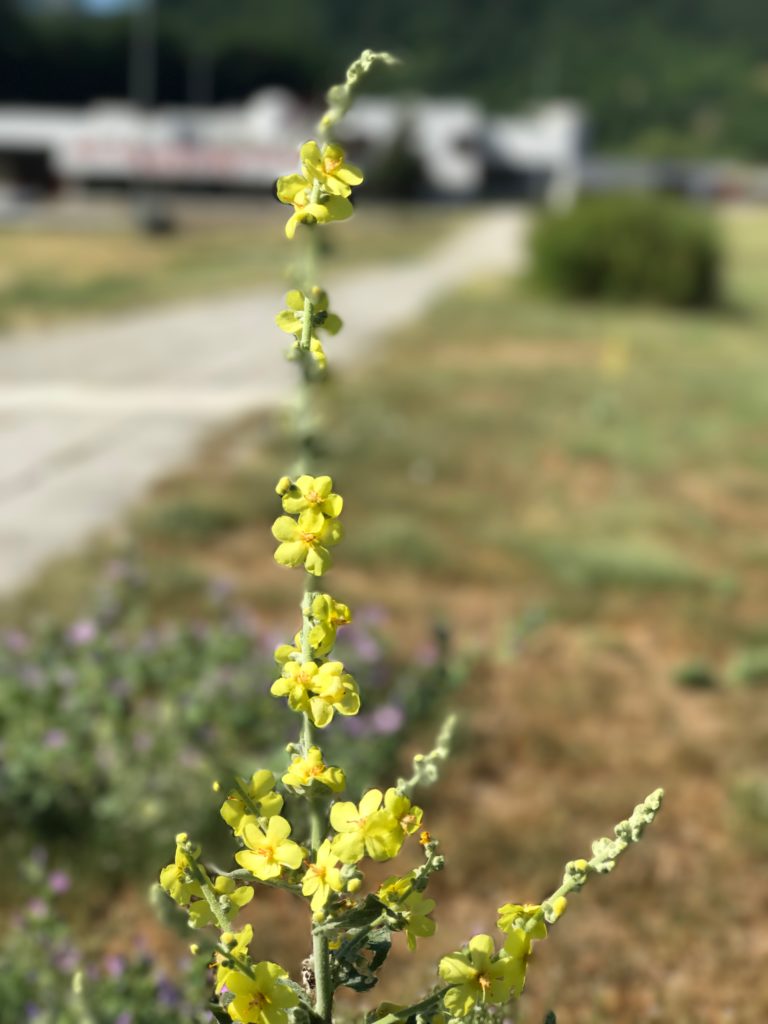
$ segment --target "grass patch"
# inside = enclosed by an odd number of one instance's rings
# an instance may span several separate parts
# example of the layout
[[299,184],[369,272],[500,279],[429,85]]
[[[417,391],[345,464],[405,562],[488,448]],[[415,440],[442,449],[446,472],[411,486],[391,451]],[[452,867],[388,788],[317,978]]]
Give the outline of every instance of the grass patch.
[[[82,316],[138,308],[167,301],[229,292],[278,281],[287,256],[281,227],[286,213],[275,201],[258,200],[242,208],[215,207],[211,215],[182,218],[179,231],[156,237],[142,236],[122,218],[115,217],[101,230],[74,231],[37,224],[5,227],[0,231],[0,331]],[[362,251],[371,262],[407,259],[432,244],[454,221],[449,222],[435,207],[371,204],[363,218],[354,218],[339,232],[332,251],[339,264],[359,263]]]

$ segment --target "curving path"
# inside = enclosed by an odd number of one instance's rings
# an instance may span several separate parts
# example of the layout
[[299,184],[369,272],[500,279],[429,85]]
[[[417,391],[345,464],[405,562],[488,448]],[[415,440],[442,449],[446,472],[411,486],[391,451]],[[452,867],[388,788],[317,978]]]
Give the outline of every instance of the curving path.
[[[218,298],[14,336],[0,340],[0,593],[21,586],[47,560],[76,546],[95,529],[105,526],[141,495],[144,489],[192,452],[210,425],[285,399],[293,386],[293,368],[283,360],[284,336],[270,326],[282,299],[279,285],[234,297]],[[344,314],[345,328],[333,341],[333,356],[342,362],[358,357],[384,334],[409,322],[459,283],[490,273],[518,271],[524,255],[525,216],[513,208],[489,207],[469,220],[425,255],[403,264],[364,267],[328,284],[334,306]],[[386,301],[386,321],[379,325],[370,313],[380,308]]]

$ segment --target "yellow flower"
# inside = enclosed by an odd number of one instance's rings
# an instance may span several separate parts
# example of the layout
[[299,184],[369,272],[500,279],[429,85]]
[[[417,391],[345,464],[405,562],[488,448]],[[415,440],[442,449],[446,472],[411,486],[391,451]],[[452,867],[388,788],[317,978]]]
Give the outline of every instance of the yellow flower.
[[[539,904],[516,904],[508,903],[497,909],[498,916],[497,926],[502,932],[509,933],[516,929],[524,929],[531,939],[544,939],[547,935],[547,929]],[[532,929],[527,928],[528,924],[533,919],[537,920]]]
[[[274,791],[275,779],[271,771],[263,769],[255,771],[249,783],[245,779],[237,778],[241,788],[247,795],[252,806],[260,817],[270,817],[279,813],[283,806],[283,797]],[[220,809],[221,816],[232,829],[235,835],[239,835],[243,819],[254,814],[239,791],[236,789],[229,792]]]
[[[224,932],[221,936],[221,945],[225,947],[234,959],[242,960],[247,958],[249,947],[253,937],[253,925],[247,924],[238,932]],[[217,966],[216,983],[215,992],[220,993],[227,981],[228,974],[238,973],[238,969],[231,964],[222,952],[217,952],[215,958]]]
[[513,992],[522,988],[522,981],[518,962],[505,957],[496,958],[494,941],[489,935],[479,935],[472,938],[463,950],[442,958],[439,965],[439,976],[451,986],[443,997],[445,1007],[455,1016],[466,1016],[476,1004],[486,1004],[497,1005],[505,1003]]
[[315,653],[321,656],[329,652],[334,645],[338,627],[348,624],[351,620],[351,614],[348,606],[337,601],[327,594],[316,594],[313,599],[311,607],[311,616],[314,623],[309,634],[309,641]]
[[334,195],[320,195],[314,202],[312,197],[313,183],[297,173],[277,179],[276,194],[280,202],[293,206],[294,212],[287,222],[285,228],[285,234],[291,240],[294,236],[297,225],[302,222],[315,223],[343,220],[351,216],[354,210],[348,199]]
[[345,863],[356,863],[366,854],[374,860],[381,861],[389,859],[397,855],[403,843],[403,831],[391,812],[382,807],[383,796],[380,790],[372,789],[363,796],[358,807],[353,802],[338,802],[331,807],[330,824],[338,834],[333,841],[334,852]]
[[397,821],[402,829],[404,836],[414,834],[420,827],[423,815],[422,809],[412,804],[409,799],[394,788],[390,788],[386,792],[384,799],[384,805]]
[[[334,645],[338,628],[349,623],[351,619],[350,609],[346,605],[336,601],[328,594],[315,594],[308,616],[312,623],[309,634],[309,642],[314,656],[320,657],[327,655]],[[276,662],[282,666],[288,661],[301,659],[302,635],[300,631],[295,634],[292,644],[281,644],[275,650],[274,657]]]
[[[317,337],[311,335],[309,345],[309,353],[318,370],[324,372],[327,368],[327,357],[323,345]],[[299,341],[295,340],[286,354],[289,360],[295,360],[299,358],[301,353],[301,347]]]
[[321,911],[327,902],[332,892],[341,892],[344,886],[338,865],[338,856],[333,852],[331,841],[326,839],[317,850],[314,863],[309,863],[302,881],[302,893],[306,896],[311,896],[311,908],[314,913]]
[[297,712],[309,714],[314,724],[322,728],[330,723],[335,711],[345,715],[355,715],[359,709],[360,701],[357,686],[352,676],[344,672],[344,665],[336,660],[319,665],[312,661],[300,663],[290,659],[282,665],[282,678],[272,683],[271,692],[274,696],[286,696],[291,709]]
[[278,327],[285,332],[294,336],[301,335],[304,323],[304,316],[305,298],[309,299],[312,305],[313,328],[320,327],[334,335],[342,328],[342,321],[338,316],[328,310],[329,300],[327,293],[318,286],[314,286],[306,293],[294,288],[286,294],[286,308],[276,315],[275,320]]
[[345,778],[343,770],[337,767],[327,765],[323,762],[321,750],[314,745],[308,751],[306,757],[294,756],[287,772],[283,775],[282,780],[285,785],[298,789],[310,786],[313,781],[326,786],[333,792],[341,792],[345,786]]
[[404,876],[392,876],[386,879],[381,885],[377,893],[379,900],[387,906],[394,907],[398,906],[410,895],[413,890],[413,875],[410,873]]
[[279,564],[289,567],[303,566],[312,575],[320,576],[330,567],[331,559],[328,547],[335,545],[341,538],[342,530],[341,525],[336,519],[328,519],[320,512],[312,508],[301,513],[297,521],[286,515],[279,517],[272,526],[272,533],[280,543],[274,555],[275,559]]
[[313,662],[300,663],[294,660],[288,660],[283,663],[281,678],[273,682],[270,691],[273,696],[280,697],[287,697],[289,706],[292,710],[301,713],[308,713],[310,692],[318,673],[318,665]]
[[406,899],[399,909],[405,920],[405,933],[409,949],[416,950],[416,937],[430,937],[435,934],[436,926],[435,921],[428,916],[434,909],[436,904],[433,899],[424,897],[420,892],[412,892]]
[[265,833],[259,826],[256,818],[248,818],[242,824],[241,829],[242,837],[248,849],[237,853],[234,859],[256,877],[264,881],[280,877],[284,867],[294,870],[299,868],[305,855],[305,850],[289,838],[291,827],[288,821],[279,815],[269,819]]
[[[231,910],[237,912],[250,902],[255,894],[252,886],[243,886],[237,887],[234,880],[225,876],[218,876],[214,881],[213,886],[216,893],[227,897]],[[191,927],[197,928],[214,923],[215,919],[212,909],[205,899],[198,899],[192,902],[189,911],[189,923]]]
[[294,640],[292,644],[286,643],[278,645],[274,653],[274,659],[277,664],[283,666],[289,661],[300,660],[301,656],[302,634],[300,630],[294,635]]
[[357,685],[351,674],[344,672],[343,663],[336,661],[329,661],[322,665],[318,672],[309,701],[309,715],[314,725],[323,729],[332,721],[335,712],[345,716],[355,716],[360,708],[360,698]]
[[161,886],[174,901],[181,905],[189,904],[193,896],[202,897],[202,891],[198,882],[193,879],[189,873],[189,861],[185,854],[177,847],[174,863],[168,865],[161,870],[159,880]]
[[377,895],[382,902],[402,916],[408,947],[413,951],[416,947],[416,937],[432,937],[437,925],[428,915],[433,911],[436,905],[435,901],[425,897],[419,892],[413,890],[413,878],[410,874],[403,877],[393,877],[386,880],[379,889]]
[[317,510],[330,519],[340,516],[343,506],[343,498],[332,491],[332,478],[328,476],[315,477],[308,475],[301,475],[282,496],[283,510],[293,516],[308,510]]
[[320,180],[323,190],[333,195],[347,197],[351,192],[351,187],[362,183],[363,175],[360,169],[355,166],[346,163],[344,150],[336,144],[325,144],[321,150],[315,141],[309,141],[302,146],[301,151],[302,169],[307,179]]
[[[547,937],[547,926],[543,916],[541,904],[516,904],[508,903],[499,908],[498,928],[506,933],[502,955],[516,966],[516,994],[520,994],[524,986],[528,960],[532,952],[533,942]],[[558,917],[564,912],[567,902],[565,898],[561,897],[553,903],[553,913]]]
[[238,972],[229,972],[226,983],[227,989],[234,997],[227,1005],[227,1010],[232,1020],[245,1024],[287,1024],[289,1009],[298,1005],[299,999],[295,991],[284,983],[289,974],[278,965],[271,962],[261,962],[253,965],[251,976]]

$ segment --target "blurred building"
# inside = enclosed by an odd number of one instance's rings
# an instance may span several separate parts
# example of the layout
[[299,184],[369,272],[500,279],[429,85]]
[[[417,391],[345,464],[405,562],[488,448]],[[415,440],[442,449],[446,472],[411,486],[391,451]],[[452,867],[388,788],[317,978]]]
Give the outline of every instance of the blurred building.
[[[296,145],[312,134],[317,114],[283,88],[263,89],[243,104],[212,107],[163,107],[148,111],[124,102],[99,102],[77,109],[13,106],[0,107],[0,180],[47,190],[62,186],[119,187],[138,181],[178,188],[252,190],[269,189],[277,176],[296,161]],[[551,102],[523,115],[490,115],[474,102],[464,99],[406,99],[362,97],[342,123],[342,138],[354,157],[364,160],[381,192],[406,192],[467,199],[488,192],[530,194],[554,187],[571,188],[584,157],[584,113],[575,103]]]

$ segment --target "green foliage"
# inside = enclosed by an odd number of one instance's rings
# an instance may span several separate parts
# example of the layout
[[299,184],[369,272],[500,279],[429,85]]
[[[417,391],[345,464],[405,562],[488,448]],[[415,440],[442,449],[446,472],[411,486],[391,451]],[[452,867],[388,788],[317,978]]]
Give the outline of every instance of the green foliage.
[[768,646],[757,646],[743,649],[735,654],[729,661],[725,670],[725,677],[730,686],[741,688],[761,688],[768,687]]
[[0,942],[0,1021],[33,1024],[203,1024],[211,1019],[201,1007],[205,1004],[205,973],[198,968],[186,964],[175,981],[166,976],[145,956],[128,957],[111,955],[96,960],[87,957],[75,940],[56,906],[69,886],[68,876],[60,870],[51,870],[43,853],[38,850],[23,861],[25,879],[31,897],[16,918],[5,927]]
[[[69,623],[8,632],[0,640],[0,819],[4,832],[33,841],[87,843],[96,863],[113,870],[157,855],[158,823],[191,827],[206,836],[218,819],[218,799],[201,799],[215,777],[236,773],[256,747],[269,761],[291,737],[291,715],[253,680],[268,680],[280,674],[272,656],[271,638],[221,595],[212,594],[204,620],[149,627],[141,618],[142,601],[150,583],[133,569],[123,568],[125,575],[106,591],[95,614]],[[372,608],[348,628],[339,649],[372,691],[363,714],[350,721],[334,748],[346,748],[350,731],[366,740],[355,747],[360,784],[380,776],[408,728],[435,715],[434,703],[463,678],[463,666],[450,655],[448,636],[440,630],[421,664],[405,666],[387,643],[378,614]]]
[[729,794],[735,815],[735,825],[744,844],[764,856],[768,848],[768,776],[763,772],[751,772],[736,781],[732,786]]
[[678,666],[674,673],[674,681],[682,687],[694,690],[704,690],[713,689],[718,686],[717,672],[711,665],[704,661],[690,661]]
[[537,222],[532,239],[532,263],[534,280],[561,296],[594,299],[653,302],[671,306],[710,307],[720,301],[720,246],[711,219],[703,210],[670,198],[630,196],[589,197],[570,210],[546,213]]

